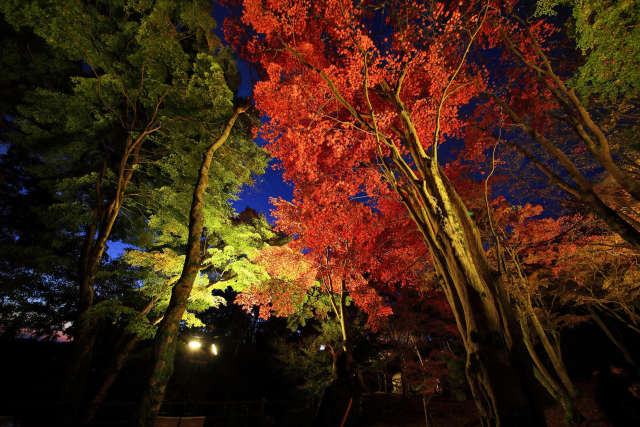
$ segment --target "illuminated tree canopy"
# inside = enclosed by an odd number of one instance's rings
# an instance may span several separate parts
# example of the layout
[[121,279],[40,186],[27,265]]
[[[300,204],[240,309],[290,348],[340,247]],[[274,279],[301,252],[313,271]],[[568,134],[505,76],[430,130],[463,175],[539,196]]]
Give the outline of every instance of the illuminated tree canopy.
[[[638,99],[640,94],[640,7],[638,2],[605,0],[369,0],[81,1],[7,0],[1,6],[0,149],[0,255],[0,335],[71,339],[62,396],[72,396],[71,421],[86,424],[100,417],[100,409],[130,363],[145,360],[136,410],[130,416],[136,426],[152,426],[176,384],[174,370],[189,333],[232,340],[235,354],[250,345],[273,349],[273,366],[296,364],[282,369],[314,409],[316,426],[364,422],[363,404],[373,397],[370,375],[377,374],[378,388],[396,373],[403,379],[398,392],[420,398],[426,424],[441,387],[471,403],[482,426],[549,426],[549,407],[558,408],[570,424],[593,421],[584,398],[614,374],[631,382],[624,393],[634,396],[640,328],[640,160]],[[600,336],[609,346],[602,365],[577,375],[574,353],[588,348],[583,329]],[[591,389],[580,379],[595,371],[605,372]]]

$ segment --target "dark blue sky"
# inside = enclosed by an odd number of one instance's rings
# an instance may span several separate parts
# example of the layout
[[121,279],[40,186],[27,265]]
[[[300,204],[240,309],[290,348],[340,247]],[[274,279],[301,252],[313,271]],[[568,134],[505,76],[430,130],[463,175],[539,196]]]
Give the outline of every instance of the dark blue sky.
[[[292,197],[292,186],[284,182],[281,171],[272,169],[275,160],[272,160],[269,167],[264,175],[256,178],[255,185],[251,187],[245,186],[239,194],[239,200],[233,202],[234,209],[239,213],[247,207],[250,207],[264,214],[271,223],[273,219],[269,214],[272,208],[268,198],[275,197],[281,197],[291,201]],[[238,59],[238,68],[242,76],[242,80],[238,92],[239,98],[247,98],[251,96],[253,87],[250,65],[245,61]],[[224,36],[222,30],[223,21],[228,14],[228,10],[214,2],[212,15],[218,23],[215,33],[220,39],[224,41]],[[266,141],[259,139],[256,142],[263,147]]]
[[282,170],[275,170],[270,166],[274,163],[273,159],[265,175],[257,177],[255,185],[252,187],[245,186],[239,195],[240,199],[232,203],[235,210],[239,213],[248,206],[265,215],[271,224],[273,220],[269,212],[272,208],[269,202],[269,197],[281,197],[288,200],[292,200],[292,195],[293,187],[282,179]]

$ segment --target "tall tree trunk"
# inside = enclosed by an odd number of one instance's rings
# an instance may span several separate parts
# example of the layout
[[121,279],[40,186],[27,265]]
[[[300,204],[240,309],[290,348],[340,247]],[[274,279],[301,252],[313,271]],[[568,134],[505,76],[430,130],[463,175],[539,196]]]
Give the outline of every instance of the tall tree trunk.
[[545,76],[551,79],[553,85],[543,78],[539,79],[551,92],[567,115],[568,120],[575,132],[584,143],[587,149],[591,152],[601,165],[621,187],[625,189],[636,201],[640,201],[640,183],[631,175],[626,172],[616,164],[610,153],[610,142],[601,127],[594,122],[590,114],[578,97],[577,97],[573,88],[569,89],[558,75],[554,71],[550,60],[539,44],[529,25],[520,17],[512,15],[516,20],[522,24],[536,54],[542,61],[542,66],[538,66],[527,60],[523,54],[509,38],[505,36],[504,38],[508,46],[525,65],[538,73],[540,77]]
[[[575,133],[595,159],[610,175],[617,184],[629,193],[636,201],[640,201],[640,185],[637,180],[617,165],[611,154],[609,141],[602,129],[595,123],[585,107],[576,95],[573,89],[569,89],[554,71],[551,62],[538,43],[528,24],[516,15],[511,16],[522,24],[536,54],[543,64],[539,65],[528,59],[511,38],[503,33],[503,39],[510,50],[531,70],[537,73],[539,81],[550,91],[560,107],[566,114],[565,118]],[[559,187],[568,192],[591,208],[610,228],[624,239],[636,250],[640,250],[640,231],[634,221],[607,205],[594,190],[592,185],[566,153],[521,117],[503,100],[494,95],[490,95],[507,113],[515,124],[528,133],[564,168],[573,181],[577,184],[577,188],[556,174],[522,147],[512,144],[530,160]]]
[[72,349],[67,368],[66,379],[64,387],[64,398],[71,399],[76,414],[81,405],[94,348],[96,333],[97,320],[87,318],[94,301],[94,287],[95,277],[112,231],[124,200],[126,189],[133,175],[134,167],[138,162],[140,149],[144,138],[149,132],[144,132],[137,138],[128,137],[125,152],[120,161],[118,178],[115,194],[107,205],[103,206],[103,196],[101,185],[102,178],[106,171],[106,161],[96,185],[96,193],[97,205],[94,211],[91,224],[87,228],[80,258],[78,284],[79,290],[78,315],[74,324],[75,330],[73,336]]
[[514,123],[528,133],[553,157],[557,159],[559,163],[575,183],[574,185],[553,171],[524,147],[512,141],[508,143],[519,151],[556,185],[573,196],[592,210],[596,215],[602,219],[613,232],[617,233],[635,249],[640,251],[640,232],[629,218],[622,215],[605,203],[601,197],[596,193],[592,184],[581,172],[574,162],[550,140],[524,121],[506,102],[494,95],[489,95],[506,111]]
[[[562,407],[565,412],[565,420],[572,424],[582,421],[583,417],[574,404],[577,392],[570,378],[562,357],[560,346],[555,330],[546,331],[533,305],[529,282],[515,251],[509,248],[508,244],[502,244],[493,226],[491,210],[489,206],[485,180],[485,200],[490,223],[491,232],[495,240],[497,257],[502,274],[509,279],[512,285],[511,297],[518,315],[523,341],[534,367],[534,376],[548,392]],[[548,369],[538,355],[532,336],[532,332],[537,336],[550,362],[555,375]],[[508,270],[504,256],[505,252],[509,254],[513,264],[513,271]]]
[[432,257],[444,291],[455,318],[467,355],[465,368],[468,381],[484,426],[545,425],[541,413],[534,408],[532,369],[504,292],[502,277],[490,267],[485,255],[477,228],[468,215],[466,207],[444,174],[435,165],[430,171],[424,170],[425,180],[408,192],[399,188],[400,193],[415,222],[419,226]]
[[[84,413],[80,419],[80,424],[89,424],[93,419],[97,411],[103,402],[113,384],[116,380],[125,364],[131,352],[139,341],[138,335],[123,332],[113,347],[113,350],[108,368],[103,375],[102,383],[85,409]],[[179,276],[174,276],[167,281],[162,290],[149,301],[137,315],[134,322],[139,321],[148,314],[167,289],[178,280]],[[158,324],[164,316],[164,314],[153,321],[154,326]]]
[[[341,329],[342,339],[341,345],[335,349],[329,346],[332,359],[332,370],[334,378],[323,393],[313,425],[318,426],[344,424],[348,421],[352,422],[354,418],[354,412],[358,415],[360,411],[360,385],[350,343],[348,339],[347,324],[345,310],[345,300],[346,294],[345,281],[341,279],[339,289],[335,289],[329,272],[323,280],[326,292],[328,293],[331,306]],[[338,293],[338,300],[333,296]],[[340,422],[337,417],[342,417]]]
[[240,114],[246,111],[248,106],[236,108],[233,115],[229,120],[224,129],[221,136],[208,148],[203,157],[193,195],[189,218],[189,227],[186,257],[181,276],[173,287],[169,305],[155,335],[153,350],[152,371],[135,417],[134,425],[141,427],[151,427],[162,404],[166,388],[174,369],[174,362],[180,323],[186,308],[186,304],[194,283],[200,271],[201,259],[201,248],[200,244],[203,228],[203,202],[205,194],[208,188],[209,170],[214,153],[228,138],[235,122]]
[[[565,413],[565,418],[570,424],[574,424],[583,420],[581,413],[576,408],[574,403],[577,393],[573,385],[568,376],[566,368],[556,348],[552,345],[545,331],[541,331],[539,322],[533,318],[534,313],[523,308],[520,312],[520,323],[522,330],[524,343],[533,362],[534,366],[534,374],[539,383],[544,387],[554,400],[560,404]],[[531,318],[535,331],[539,338],[543,343],[543,347],[547,355],[551,361],[555,376],[548,370],[543,361],[539,357],[532,339],[528,319]]]

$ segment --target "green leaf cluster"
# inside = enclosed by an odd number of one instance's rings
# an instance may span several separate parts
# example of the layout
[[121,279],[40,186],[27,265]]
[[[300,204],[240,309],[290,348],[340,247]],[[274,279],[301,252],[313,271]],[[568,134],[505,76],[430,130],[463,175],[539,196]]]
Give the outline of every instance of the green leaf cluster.
[[573,19],[573,31],[577,45],[584,56],[585,61],[571,80],[571,84],[585,97],[596,96],[608,101],[615,101],[621,99],[637,99],[640,94],[640,3],[633,0],[538,0],[536,15],[555,15],[557,6],[567,6],[571,8]]
[[[205,327],[205,323],[198,317],[198,313],[226,304],[225,298],[213,294],[214,290],[230,287],[236,291],[242,290],[256,281],[265,280],[266,273],[262,267],[249,261],[250,257],[265,246],[275,235],[265,218],[251,211],[249,215],[244,214],[228,217],[224,217],[214,210],[206,210],[205,221],[209,226],[203,234],[203,242],[206,247],[201,265],[201,272],[196,281],[187,302],[187,310],[182,319],[186,328]],[[140,306],[142,300],[146,305],[150,301],[155,301],[148,316],[129,316],[124,319],[128,330],[144,332],[139,337],[144,338],[154,335],[155,328],[151,328],[151,333],[145,325],[149,323],[149,318],[160,318],[168,307],[172,286],[180,275],[185,260],[184,249],[187,230],[183,223],[172,235],[172,240],[159,229],[158,234],[161,238],[144,250],[133,249],[127,250],[123,256],[124,261],[145,275],[138,288],[132,291],[138,296],[132,303]],[[105,311],[102,316],[109,316]],[[165,245],[173,244],[173,248]]]
[[[122,200],[122,207],[109,237],[137,247],[141,252],[129,251],[125,257],[127,275],[104,255],[96,281],[96,302],[95,315],[141,329],[140,336],[149,336],[153,321],[158,319],[169,298],[167,279],[179,273],[187,234],[189,206],[203,152],[219,136],[233,110],[240,77],[233,55],[212,32],[216,25],[207,2],[107,0],[67,2],[40,0],[8,0],[0,3],[0,30],[9,37],[3,41],[1,63],[9,79],[0,86],[0,113],[12,116],[9,125],[0,129],[10,151],[1,160],[3,174],[11,178],[0,183],[0,191],[8,202],[1,215],[6,225],[0,232],[0,250],[5,261],[0,267],[0,274],[16,284],[6,292],[6,300],[26,308],[25,296],[53,281],[66,295],[74,293],[82,242],[93,223],[99,231],[104,222],[99,210],[116,197],[120,171],[134,171]],[[234,280],[240,284],[257,274],[245,258],[268,232],[245,224],[234,228],[230,203],[243,186],[252,184],[254,176],[264,172],[268,159],[266,152],[253,142],[249,130],[256,118],[241,116],[227,141],[216,153],[210,172],[204,214],[211,258],[208,268],[216,273],[199,279],[189,303],[191,313],[220,304],[207,287],[227,270],[235,273]],[[140,151],[121,169],[126,143],[144,136]],[[152,299],[158,297],[153,310],[139,322],[129,321]],[[73,321],[73,297],[68,297],[61,316]],[[166,262],[163,271],[140,253],[162,254],[154,263]],[[188,317],[187,324],[200,325],[196,317]]]

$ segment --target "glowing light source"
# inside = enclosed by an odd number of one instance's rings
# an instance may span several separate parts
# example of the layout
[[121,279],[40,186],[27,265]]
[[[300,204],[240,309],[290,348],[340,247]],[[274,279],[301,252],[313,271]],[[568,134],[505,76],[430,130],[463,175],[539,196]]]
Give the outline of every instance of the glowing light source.
[[200,341],[194,340],[193,340],[189,342],[188,345],[190,349],[195,350],[201,348],[202,345]]
[[213,355],[218,355],[218,351],[216,346],[215,344],[211,344],[211,351]]
[[326,345],[320,345],[319,349],[320,351],[324,351],[326,347],[324,346]]

